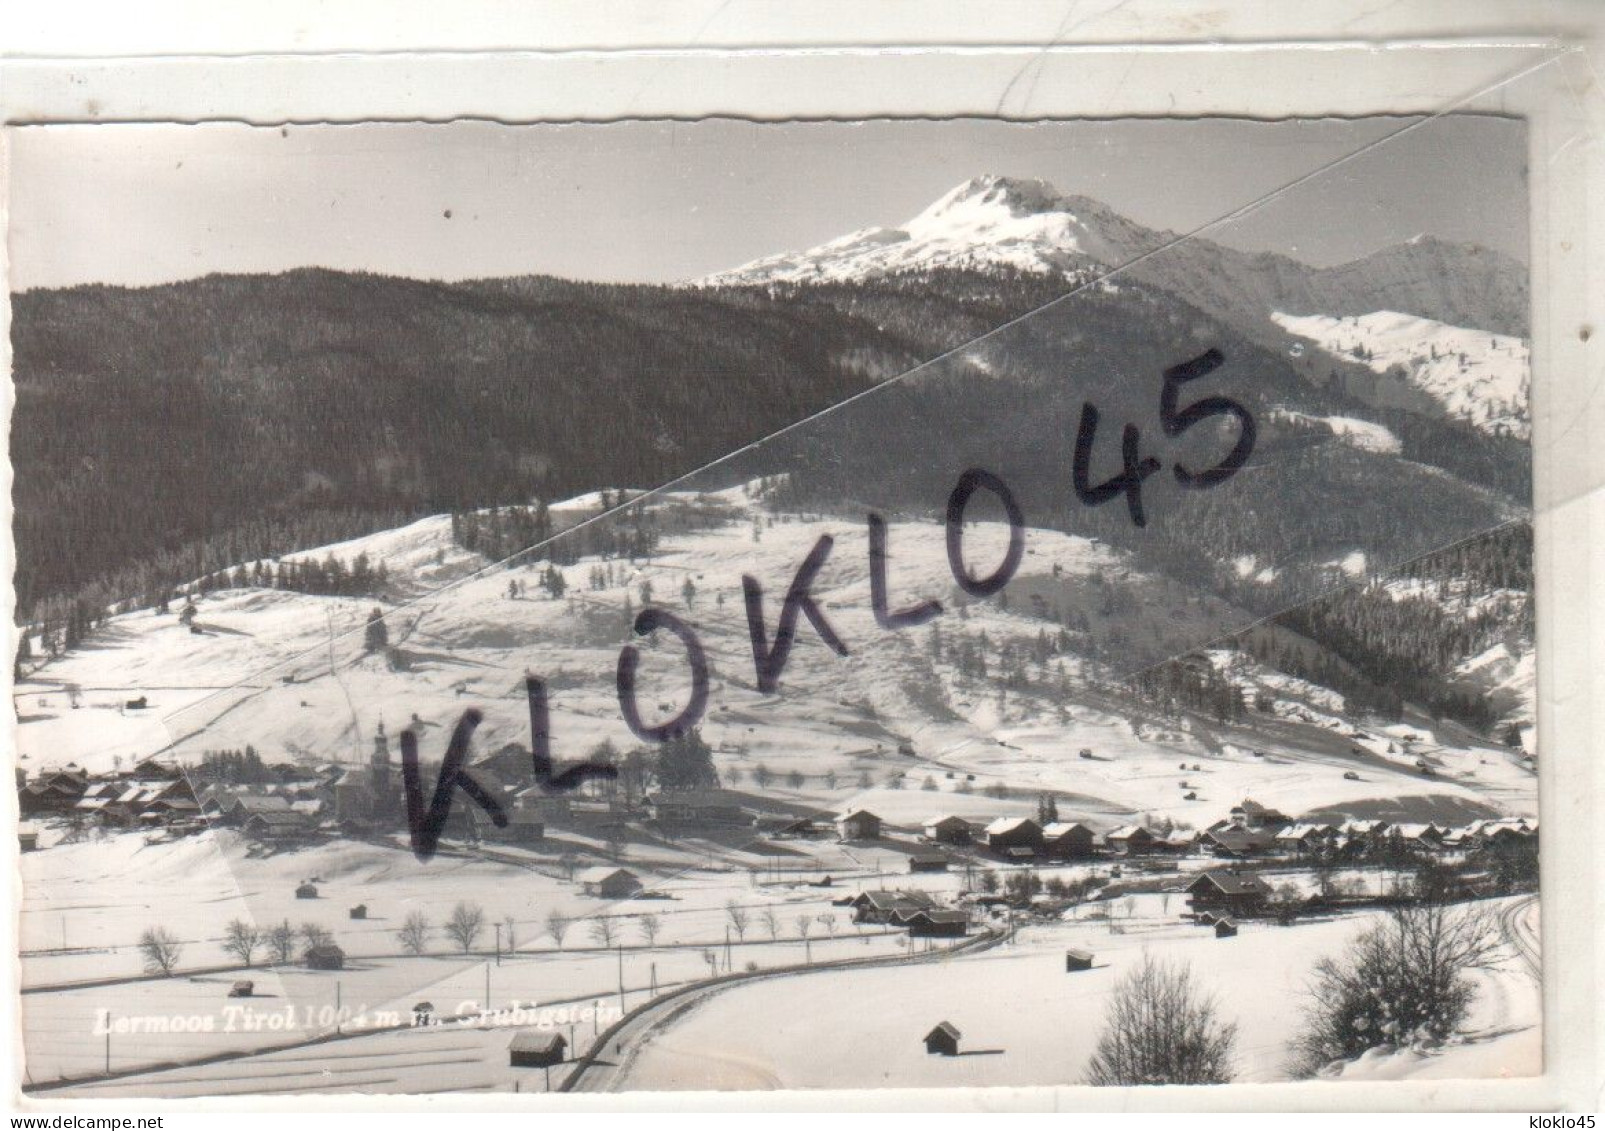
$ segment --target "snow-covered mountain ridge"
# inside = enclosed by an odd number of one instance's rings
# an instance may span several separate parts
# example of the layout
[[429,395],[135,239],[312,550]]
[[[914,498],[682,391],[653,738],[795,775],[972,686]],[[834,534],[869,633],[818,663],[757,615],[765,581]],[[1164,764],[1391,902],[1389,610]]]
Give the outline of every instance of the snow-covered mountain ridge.
[[988,175],[971,179],[952,189],[902,226],[867,228],[804,251],[777,254],[698,280],[704,286],[853,281],[901,272],[949,268],[1007,267],[1030,273],[1090,278],[1172,237],[1144,229],[1090,198],[1062,195],[1048,182]]

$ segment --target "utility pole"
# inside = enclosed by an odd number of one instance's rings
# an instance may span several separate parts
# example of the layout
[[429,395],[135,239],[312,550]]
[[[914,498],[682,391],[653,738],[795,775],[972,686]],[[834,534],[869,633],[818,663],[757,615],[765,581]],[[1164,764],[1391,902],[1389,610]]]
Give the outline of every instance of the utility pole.
[[622,959],[622,941],[620,941],[617,946],[619,994],[621,1013],[625,1011],[625,992],[624,971]]
[[485,980],[484,1009],[487,1013],[490,1009],[490,982],[491,964],[487,963],[485,967]]
[[501,929],[501,923],[493,924],[495,932],[495,951],[496,965],[500,966],[501,960],[501,945],[500,941]]

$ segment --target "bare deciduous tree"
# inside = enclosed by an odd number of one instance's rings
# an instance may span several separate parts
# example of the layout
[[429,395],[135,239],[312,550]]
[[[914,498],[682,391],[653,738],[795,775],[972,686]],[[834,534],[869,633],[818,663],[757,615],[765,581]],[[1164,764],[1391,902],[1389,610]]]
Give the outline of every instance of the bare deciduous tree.
[[548,914],[546,922],[547,928],[559,949],[563,944],[563,938],[572,922],[570,918],[558,910],[554,909]]
[[404,950],[415,956],[420,956],[425,953],[431,925],[426,915],[421,910],[413,910],[406,915],[397,934]]
[[318,924],[310,922],[304,922],[299,930],[307,950],[332,944],[334,940],[333,932]]
[[293,961],[299,936],[297,931],[285,920],[267,931],[267,945],[274,964],[283,965]]
[[164,927],[153,927],[145,930],[140,936],[139,945],[147,973],[172,976],[182,953],[182,945],[174,935]]
[[732,927],[735,931],[739,940],[744,942],[744,936],[750,920],[748,909],[734,901],[726,903],[726,912]]
[[589,932],[593,940],[603,947],[612,947],[616,938],[616,927],[613,919],[607,916],[598,916],[592,921]]
[[780,919],[773,907],[767,907],[762,912],[760,918],[772,941],[777,941],[780,928]]
[[1496,917],[1488,908],[1433,901],[1390,909],[1386,918],[1354,938],[1345,953],[1318,961],[1310,988],[1304,1030],[1295,1041],[1294,1072],[1309,1076],[1332,1061],[1354,1057],[1375,1046],[1439,1042],[1452,1035],[1465,1018],[1475,993],[1469,971],[1498,967],[1503,961],[1503,936]]
[[640,916],[638,922],[638,927],[648,946],[654,946],[661,927],[661,917],[654,913],[647,913]]
[[485,914],[482,907],[465,902],[459,902],[455,906],[444,927],[445,932],[459,947],[465,954],[470,952],[484,925]]
[[799,937],[805,940],[808,936],[813,920],[807,913],[798,915],[794,921],[797,927]]
[[1105,1013],[1104,1027],[1088,1069],[1087,1083],[1103,1086],[1228,1083],[1232,1077],[1232,1061],[1237,1026],[1219,1020],[1214,1001],[1196,988],[1188,965],[1173,965],[1145,953],[1139,965],[1116,985]]
[[244,966],[249,967],[253,964],[254,954],[265,940],[263,932],[251,924],[239,919],[233,919],[227,925],[223,947],[226,952],[237,958]]

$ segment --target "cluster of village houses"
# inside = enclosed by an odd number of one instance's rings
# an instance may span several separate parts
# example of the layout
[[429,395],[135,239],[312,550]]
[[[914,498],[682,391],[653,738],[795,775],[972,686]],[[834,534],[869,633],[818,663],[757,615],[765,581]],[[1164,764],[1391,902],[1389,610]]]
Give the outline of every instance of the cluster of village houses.
[[[1414,858],[1469,859],[1479,852],[1537,845],[1538,822],[1519,818],[1480,820],[1461,826],[1369,820],[1297,820],[1248,799],[1202,832],[1184,834],[1133,823],[1102,832],[1082,822],[1057,820],[1050,805],[1041,820],[1019,815],[982,822],[942,813],[894,836],[879,815],[860,807],[834,817],[798,805],[727,789],[664,791],[628,806],[618,797],[553,796],[529,780],[527,750],[511,746],[470,768],[476,782],[503,809],[500,822],[467,801],[453,806],[444,836],[462,841],[539,845],[552,821],[614,840],[626,819],[652,822],[666,836],[733,830],[778,840],[834,836],[847,843],[878,843],[907,852],[909,872],[941,872],[985,859],[1008,865],[1104,859],[1112,864],[1199,855],[1221,858],[1221,864],[1192,873],[1185,886],[1192,917],[1224,939],[1237,935],[1237,920],[1263,914],[1273,898],[1270,884],[1241,862],[1359,861],[1390,849]],[[114,773],[93,775],[73,764],[29,777],[17,770],[22,850],[38,848],[38,819],[49,818],[69,828],[145,829],[178,836],[215,826],[231,827],[259,845],[289,847],[322,835],[384,834],[401,828],[406,806],[383,726],[379,727],[366,765],[272,763],[252,783],[212,781],[151,758]],[[968,891],[954,901],[923,890],[880,890],[844,895],[834,902],[851,911],[855,922],[905,930],[911,938],[962,938],[969,933],[973,913],[1012,897]],[[649,896],[642,878],[624,866],[602,865],[575,875],[585,894],[611,902]],[[565,1063],[567,1041],[556,1033],[520,1030],[507,1049],[513,1067],[549,1067]],[[961,1033],[945,1021],[924,1037],[928,1053],[957,1056]],[[345,955],[331,940],[309,949],[304,960],[315,968],[340,969]],[[1067,973],[1093,968],[1093,953],[1073,948],[1064,956]],[[309,881],[295,890],[298,898],[318,897]],[[237,982],[230,995],[251,995],[252,982]],[[367,907],[358,904],[350,917],[366,918]]]
[[[27,779],[19,769],[17,782],[24,848],[31,848],[32,822],[41,817],[66,817],[71,825],[187,832],[218,825],[237,828],[253,840],[268,843],[296,842],[333,830],[354,833],[395,831],[405,819],[401,784],[382,725],[366,766],[332,764],[311,768],[288,762],[263,766],[269,780],[249,783],[207,782],[170,764],[149,758],[116,773],[93,775],[72,764]],[[955,848],[1002,862],[1209,855],[1236,861],[1258,859],[1359,860],[1391,845],[1417,855],[1465,856],[1487,847],[1537,841],[1538,823],[1520,818],[1475,821],[1463,826],[1371,820],[1299,820],[1248,799],[1200,833],[1184,833],[1132,824],[1101,832],[1083,822],[1016,816],[981,822],[940,814],[925,821],[908,862],[911,871],[945,871]],[[444,835],[449,839],[538,844],[553,821],[605,834],[627,818],[652,822],[665,832],[736,829],[777,839],[831,835],[826,814],[726,788],[668,791],[646,797],[634,812],[621,812],[619,800],[548,794],[528,778],[527,753],[514,747],[472,766],[474,780],[501,805],[501,821],[465,799],[453,807]],[[884,820],[862,807],[834,817],[834,834],[844,842],[909,843],[907,836],[888,837]]]
[[[1419,855],[1466,854],[1487,846],[1536,841],[1538,822],[1520,818],[1478,820],[1464,826],[1349,819],[1340,822],[1308,819],[1299,821],[1247,798],[1203,832],[1178,834],[1131,823],[1102,833],[1081,822],[1041,821],[1028,817],[1001,817],[983,824],[952,815],[935,815],[923,823],[923,841],[936,846],[977,846],[1001,861],[1182,856],[1200,853],[1237,860],[1260,858],[1298,858],[1359,859],[1391,843]],[[880,840],[884,822],[870,810],[858,809],[840,815],[835,822],[842,841]],[[942,870],[941,853],[915,855],[912,870]]]

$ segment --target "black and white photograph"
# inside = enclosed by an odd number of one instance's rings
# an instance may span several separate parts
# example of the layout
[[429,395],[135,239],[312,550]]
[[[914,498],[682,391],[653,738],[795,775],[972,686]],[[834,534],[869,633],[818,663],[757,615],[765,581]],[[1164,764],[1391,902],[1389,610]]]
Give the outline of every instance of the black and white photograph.
[[24,125],[7,128],[13,502],[21,1089],[29,1099],[143,1100],[273,1095],[831,1090],[1489,1080],[1543,1073],[1527,121],[1470,110],[1433,116],[863,120]]

